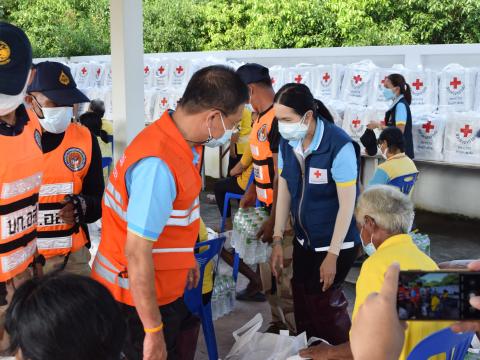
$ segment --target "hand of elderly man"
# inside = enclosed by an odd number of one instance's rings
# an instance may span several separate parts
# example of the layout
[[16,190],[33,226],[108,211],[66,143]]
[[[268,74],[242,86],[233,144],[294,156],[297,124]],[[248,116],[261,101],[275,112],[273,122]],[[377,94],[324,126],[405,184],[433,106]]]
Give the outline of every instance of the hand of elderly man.
[[353,356],[357,360],[395,360],[399,358],[403,346],[405,334],[405,324],[399,321],[396,306],[398,281],[400,268],[398,263],[395,263],[390,266],[385,274],[384,282],[380,293],[374,293],[369,296],[360,308],[353,322],[350,339]]
[[[455,324],[451,327],[454,332],[465,332],[470,331],[480,333],[480,321],[466,321],[464,322],[460,322]],[[468,264],[468,269],[471,271],[480,271],[480,260],[476,260]],[[480,310],[480,296],[470,298],[470,304],[475,308]]]

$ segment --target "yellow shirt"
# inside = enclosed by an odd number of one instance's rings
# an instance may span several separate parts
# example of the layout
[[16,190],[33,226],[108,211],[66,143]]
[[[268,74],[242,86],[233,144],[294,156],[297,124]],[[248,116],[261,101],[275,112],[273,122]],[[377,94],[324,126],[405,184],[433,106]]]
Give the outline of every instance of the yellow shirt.
[[249,147],[249,136],[252,128],[251,124],[252,120],[251,111],[244,109],[241,120],[239,124],[239,139],[236,145],[237,154],[240,155],[244,154],[245,150]]
[[[205,269],[202,287],[202,295],[213,291],[213,261],[211,261],[206,265]],[[205,224],[202,219],[200,219],[199,238],[199,242],[203,242],[208,240],[208,232]],[[205,251],[206,247],[200,248],[200,252]]]
[[440,300],[437,296],[433,296],[431,300],[431,307],[432,311],[436,311],[439,304],[440,304]]
[[251,153],[250,146],[247,146],[244,152],[240,161],[245,170],[242,173],[242,174],[237,177],[237,183],[241,189],[246,190],[247,185],[251,175],[253,168],[253,158]]
[[105,119],[102,119],[102,129],[108,133],[109,135],[113,135],[113,122]]
[[[429,271],[438,270],[438,267],[434,261],[418,249],[409,235],[404,234],[391,237],[388,239],[378,248],[376,252],[365,261],[361,269],[359,277],[356,284],[356,299],[352,318],[355,318],[359,308],[364,302],[370,293],[380,291],[383,283],[385,273],[388,267],[394,262],[399,262],[401,270],[422,270]],[[399,360],[404,360],[417,344],[427,336],[452,324],[452,322],[428,321],[409,321],[408,328],[405,333],[405,343]],[[435,357],[434,359],[443,359],[446,357]]]

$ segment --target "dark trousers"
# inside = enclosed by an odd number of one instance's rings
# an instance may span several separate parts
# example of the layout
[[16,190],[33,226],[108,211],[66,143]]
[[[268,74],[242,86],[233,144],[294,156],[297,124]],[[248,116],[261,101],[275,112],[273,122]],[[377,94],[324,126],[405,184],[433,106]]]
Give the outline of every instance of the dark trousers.
[[297,240],[294,240],[292,289],[294,301],[294,313],[298,333],[306,331],[308,337],[319,337],[335,345],[348,341],[351,323],[348,313],[348,302],[342,290],[342,285],[357,256],[358,246],[341,251],[337,260],[336,275],[333,286],[323,293],[320,281],[320,267],[328,252],[315,252],[311,250],[307,250],[300,245]]
[[[215,183],[214,188],[214,192],[217,205],[221,215],[223,214],[224,202],[226,193],[229,192],[237,194],[243,195],[245,191],[239,186],[236,177],[229,177],[225,179],[221,179]],[[231,217],[231,209],[229,206],[227,213],[227,218]]]
[[[188,329],[193,323],[198,324],[198,319],[190,313],[182,298],[180,298],[169,304],[160,307],[159,310],[162,316],[162,320],[164,324],[164,334],[168,355],[168,360],[177,360],[185,357],[181,355],[181,349],[176,349],[179,342],[179,335],[184,331],[188,331]],[[135,308],[121,303],[120,307],[127,324],[127,334],[123,350],[124,354],[128,360],[143,360],[143,343],[145,335],[141,321]],[[198,336],[190,340],[196,344]]]
[[236,155],[238,156],[234,157],[229,156],[228,171],[227,177],[228,176],[230,176],[230,172],[237,163],[241,160],[242,156],[243,155]]

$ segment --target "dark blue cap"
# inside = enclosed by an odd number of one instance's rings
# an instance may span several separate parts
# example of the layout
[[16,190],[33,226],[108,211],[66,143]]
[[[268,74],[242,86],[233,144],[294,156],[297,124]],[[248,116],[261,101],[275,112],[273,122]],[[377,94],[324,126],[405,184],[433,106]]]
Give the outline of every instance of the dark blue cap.
[[253,63],[248,63],[238,68],[236,72],[240,77],[245,84],[249,84],[264,81],[270,81],[269,69],[259,64]]
[[21,93],[25,86],[32,62],[32,52],[31,45],[25,33],[20,28],[8,23],[0,22],[0,93],[8,95],[16,95]]
[[47,61],[36,64],[34,67],[36,71],[34,78],[28,89],[28,93],[39,92],[46,96],[58,106],[72,106],[73,104],[89,102],[90,101],[77,87],[72,75],[69,67],[61,63]]

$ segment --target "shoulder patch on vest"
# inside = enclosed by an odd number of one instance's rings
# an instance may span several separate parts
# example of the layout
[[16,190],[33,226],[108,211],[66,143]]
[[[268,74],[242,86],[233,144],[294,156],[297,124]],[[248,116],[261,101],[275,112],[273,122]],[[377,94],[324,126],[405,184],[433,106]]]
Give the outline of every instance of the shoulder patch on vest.
[[265,142],[267,139],[267,134],[266,127],[267,129],[267,124],[263,124],[259,130],[258,129],[257,135],[257,139],[261,142]]
[[34,139],[36,143],[40,149],[40,150],[44,151],[42,149],[41,139],[41,135],[38,129],[35,129],[34,134]]
[[86,155],[83,150],[82,150],[78,148],[70,148],[65,151],[63,159],[65,164],[70,170],[75,171],[79,171],[83,169],[85,167],[86,163]]

